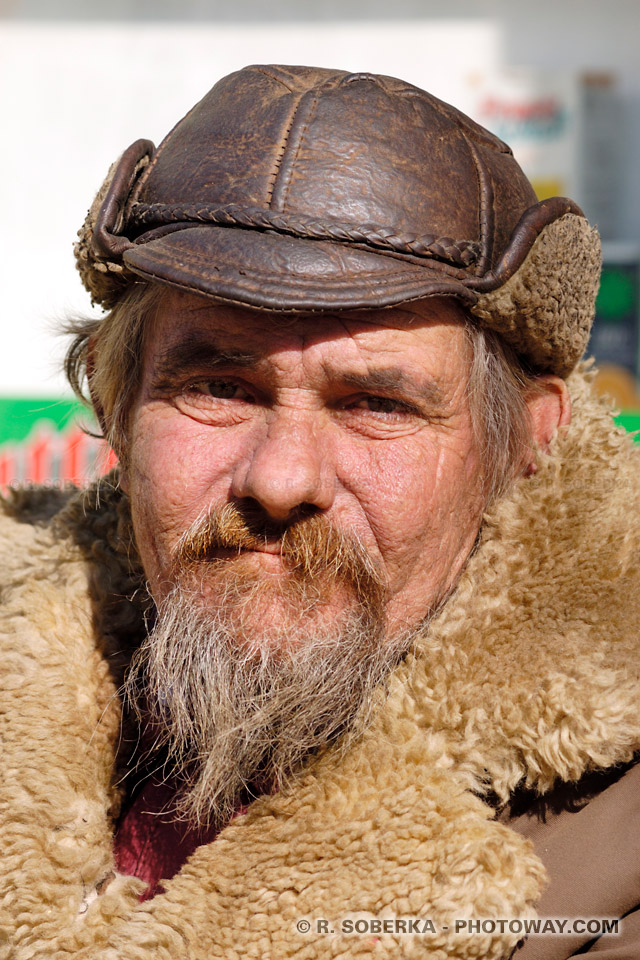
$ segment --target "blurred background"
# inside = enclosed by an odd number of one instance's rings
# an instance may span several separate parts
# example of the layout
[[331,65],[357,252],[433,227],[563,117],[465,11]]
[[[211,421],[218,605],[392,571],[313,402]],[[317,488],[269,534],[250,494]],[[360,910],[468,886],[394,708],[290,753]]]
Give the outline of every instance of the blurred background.
[[71,244],[112,161],[139,136],[159,142],[171,127],[220,77],[251,62],[300,63],[397,75],[451,102],[508,141],[540,196],[569,195],[579,202],[604,239],[605,264],[591,348],[599,364],[601,389],[614,397],[628,429],[640,428],[639,360],[640,284],[640,2],[634,0],[463,0],[445,4],[423,0],[104,0],[0,0],[0,90],[3,137],[0,153],[0,267],[2,283],[0,373],[0,488],[11,484],[84,482],[111,462],[99,443],[81,431],[84,423],[59,371],[65,344],[55,330],[66,317],[94,314],[75,270]]

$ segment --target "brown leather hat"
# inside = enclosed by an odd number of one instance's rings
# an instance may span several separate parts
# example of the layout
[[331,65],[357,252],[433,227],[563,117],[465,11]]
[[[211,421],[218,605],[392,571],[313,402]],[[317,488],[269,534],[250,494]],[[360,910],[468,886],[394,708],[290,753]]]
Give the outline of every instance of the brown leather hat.
[[135,275],[231,303],[272,310],[319,311],[385,307],[434,295],[454,295],[485,325],[498,331],[537,367],[565,375],[576,364],[587,343],[599,273],[598,237],[573,202],[560,197],[540,203],[507,146],[457,110],[413,86],[393,78],[303,67],[250,66],[221,80],[170,133],[157,150],[146,140],[136,141],[115,165],[89,212],[75,250],[83,280],[94,300],[111,308]]

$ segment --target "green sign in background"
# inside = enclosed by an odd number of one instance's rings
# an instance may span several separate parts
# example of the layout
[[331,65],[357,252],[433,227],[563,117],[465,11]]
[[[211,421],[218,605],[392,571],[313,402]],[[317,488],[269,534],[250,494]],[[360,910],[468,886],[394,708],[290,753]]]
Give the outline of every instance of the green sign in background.
[[[59,430],[63,430],[77,418],[84,427],[94,424],[90,414],[84,406],[74,399],[62,399],[58,400],[18,398],[0,398],[0,444],[5,443],[20,444],[26,440],[35,423],[41,420],[48,420]],[[615,421],[630,431],[640,431],[640,411],[624,411],[615,417]],[[636,442],[640,442],[640,436],[636,436]]]
[[65,399],[55,400],[44,398],[0,398],[0,443],[23,443],[27,438],[37,421],[46,420],[52,423],[57,430],[65,430],[77,417],[82,425],[90,425],[93,421],[87,409],[74,399]]

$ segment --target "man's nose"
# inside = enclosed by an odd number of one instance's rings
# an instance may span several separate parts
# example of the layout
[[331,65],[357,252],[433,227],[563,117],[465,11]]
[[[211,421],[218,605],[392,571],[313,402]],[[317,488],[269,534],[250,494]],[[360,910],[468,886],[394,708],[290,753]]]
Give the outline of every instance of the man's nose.
[[238,464],[233,478],[232,491],[234,497],[241,499],[250,498],[258,502],[274,520],[284,521],[302,507],[313,507],[319,510],[327,510],[333,503],[336,485],[335,464],[329,439],[314,421],[313,412],[301,417],[288,411],[275,415],[269,424],[265,435],[256,442],[247,459]]

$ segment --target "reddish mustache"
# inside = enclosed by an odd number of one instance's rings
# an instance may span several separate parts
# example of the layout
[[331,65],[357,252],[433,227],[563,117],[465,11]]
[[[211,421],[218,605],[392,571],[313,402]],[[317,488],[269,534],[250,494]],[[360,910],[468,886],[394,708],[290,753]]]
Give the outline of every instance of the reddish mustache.
[[338,530],[325,518],[319,515],[302,518],[284,527],[262,522],[255,522],[230,502],[195,520],[181,538],[174,553],[174,561],[179,565],[221,561],[214,555],[217,548],[236,550],[263,550],[267,544],[272,547],[275,539],[282,557],[287,559],[293,574],[305,578],[323,577],[352,583],[359,595],[381,598],[384,593],[384,579],[360,540],[352,534]]

